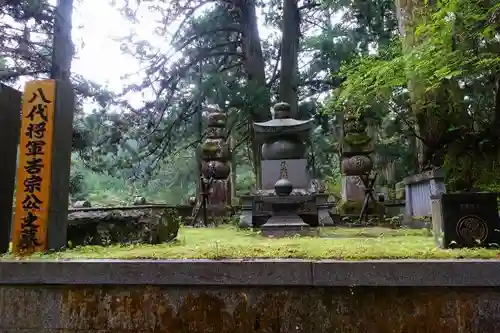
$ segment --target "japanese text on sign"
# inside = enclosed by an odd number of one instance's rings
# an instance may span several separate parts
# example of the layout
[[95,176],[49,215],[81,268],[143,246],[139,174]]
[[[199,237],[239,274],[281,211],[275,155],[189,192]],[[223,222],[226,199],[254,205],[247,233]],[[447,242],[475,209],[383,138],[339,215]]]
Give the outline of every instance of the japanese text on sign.
[[44,81],[33,81],[27,84],[24,93],[22,118],[22,126],[20,142],[20,155],[17,176],[16,209],[13,238],[13,250],[17,253],[29,253],[46,250],[47,221],[50,196],[50,186],[52,143],[52,132],[54,109],[55,81],[48,80]]

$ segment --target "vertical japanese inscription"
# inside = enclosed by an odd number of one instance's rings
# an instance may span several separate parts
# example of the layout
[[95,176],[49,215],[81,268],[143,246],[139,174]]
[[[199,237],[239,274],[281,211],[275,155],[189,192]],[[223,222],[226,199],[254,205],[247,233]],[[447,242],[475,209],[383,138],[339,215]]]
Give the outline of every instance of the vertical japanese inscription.
[[288,171],[286,161],[281,161],[280,166],[280,179],[288,179]]
[[55,104],[55,92],[56,84],[54,80],[31,81],[26,85],[23,98],[21,134],[19,152],[20,152],[17,173],[16,206],[13,235],[13,249],[14,253],[27,254],[34,252],[47,250],[47,240],[48,214],[50,202],[50,192],[53,125]]

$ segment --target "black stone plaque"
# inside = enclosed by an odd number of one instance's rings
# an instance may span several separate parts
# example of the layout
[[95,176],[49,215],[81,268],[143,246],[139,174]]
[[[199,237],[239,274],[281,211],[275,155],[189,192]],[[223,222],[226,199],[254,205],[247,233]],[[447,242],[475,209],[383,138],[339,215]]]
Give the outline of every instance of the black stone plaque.
[[0,155],[2,158],[2,163],[0,163],[0,173],[2,180],[0,183],[0,253],[6,253],[9,248],[12,217],[13,196],[15,184],[17,156],[17,148],[19,140],[19,135],[21,123],[21,103],[22,93],[0,83]]
[[442,246],[447,248],[460,247],[487,247],[500,246],[500,220],[498,214],[497,197],[498,193],[460,193],[456,194],[442,194],[440,201],[442,222],[443,242]]

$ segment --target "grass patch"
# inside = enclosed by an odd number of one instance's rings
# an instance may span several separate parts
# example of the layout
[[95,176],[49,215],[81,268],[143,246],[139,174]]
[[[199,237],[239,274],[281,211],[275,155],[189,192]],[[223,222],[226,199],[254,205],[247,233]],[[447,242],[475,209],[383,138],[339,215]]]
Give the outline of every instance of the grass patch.
[[[422,259],[474,259],[492,259],[497,258],[499,251],[484,249],[469,249],[445,250],[436,248],[432,237],[427,236],[425,230],[372,228],[326,228],[321,230],[320,237],[272,238],[265,238],[254,232],[238,230],[233,227],[225,226],[216,228],[181,228],[177,241],[169,244],[153,245],[131,245],[123,246],[117,245],[104,247],[98,246],[84,246],[61,252],[48,254],[35,254],[25,259],[188,259],[273,258],[328,259],[354,260],[375,259],[405,259],[409,258]],[[14,258],[11,254],[2,258]]]

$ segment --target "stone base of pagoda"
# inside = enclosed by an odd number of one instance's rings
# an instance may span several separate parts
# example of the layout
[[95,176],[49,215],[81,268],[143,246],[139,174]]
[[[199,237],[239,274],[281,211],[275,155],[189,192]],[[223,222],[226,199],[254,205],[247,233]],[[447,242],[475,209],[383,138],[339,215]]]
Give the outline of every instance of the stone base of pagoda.
[[278,213],[280,214],[275,214],[264,224],[260,227],[261,235],[268,237],[284,237],[307,236],[317,236],[319,231],[317,227],[312,227],[305,223],[297,214],[291,213]]

